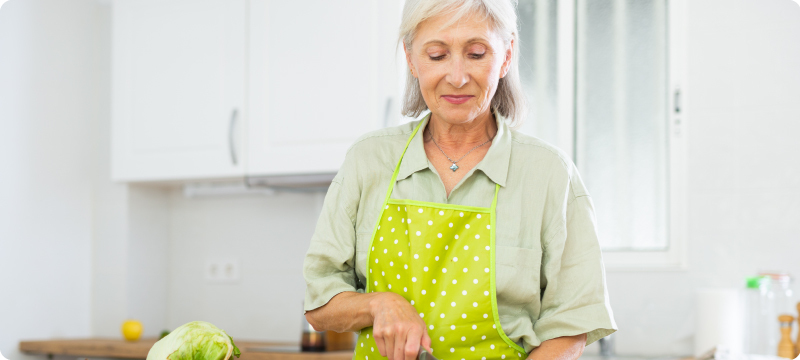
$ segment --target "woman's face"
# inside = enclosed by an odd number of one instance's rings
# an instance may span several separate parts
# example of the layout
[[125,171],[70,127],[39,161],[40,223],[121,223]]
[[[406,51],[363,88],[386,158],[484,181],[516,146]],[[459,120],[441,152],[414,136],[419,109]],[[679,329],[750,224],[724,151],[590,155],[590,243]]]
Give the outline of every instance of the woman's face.
[[446,14],[426,20],[419,25],[410,50],[406,49],[406,58],[414,76],[418,78],[423,98],[435,117],[451,124],[459,124],[469,122],[488,112],[500,78],[508,72],[512,51],[513,41],[507,45],[487,20],[482,20],[483,16],[468,16],[446,28],[442,28],[450,19]]

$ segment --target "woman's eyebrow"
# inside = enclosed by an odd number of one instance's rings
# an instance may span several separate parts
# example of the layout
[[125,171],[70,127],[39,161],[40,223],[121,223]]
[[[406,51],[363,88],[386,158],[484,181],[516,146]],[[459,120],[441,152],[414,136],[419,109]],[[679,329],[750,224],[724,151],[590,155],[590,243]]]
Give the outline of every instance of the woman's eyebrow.
[[442,40],[435,39],[427,41],[423,45],[423,47],[432,44],[438,44],[447,46],[448,44]]
[[[470,44],[478,42],[483,43],[487,43],[489,42],[486,38],[482,37],[473,37],[463,43],[468,44]],[[437,44],[447,46],[449,46],[449,44],[442,40],[438,39],[431,39],[433,40],[426,41],[423,45],[423,47],[432,44]]]

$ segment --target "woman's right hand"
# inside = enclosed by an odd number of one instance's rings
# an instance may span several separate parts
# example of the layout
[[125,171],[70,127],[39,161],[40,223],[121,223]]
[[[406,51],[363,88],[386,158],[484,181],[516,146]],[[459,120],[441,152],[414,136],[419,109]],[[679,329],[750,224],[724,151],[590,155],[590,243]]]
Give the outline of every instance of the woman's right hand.
[[373,336],[381,355],[386,357],[390,360],[413,360],[417,358],[420,346],[430,352],[431,340],[427,332],[426,324],[414,307],[404,298],[396,293],[388,292],[382,292],[370,301],[370,309],[373,319]]

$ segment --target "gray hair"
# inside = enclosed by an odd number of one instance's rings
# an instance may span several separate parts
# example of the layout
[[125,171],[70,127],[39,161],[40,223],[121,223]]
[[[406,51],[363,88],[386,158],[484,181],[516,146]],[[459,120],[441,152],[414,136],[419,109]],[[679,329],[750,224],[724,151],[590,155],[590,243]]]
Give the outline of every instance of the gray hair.
[[[406,0],[404,6],[400,28],[400,39],[410,51],[419,24],[428,19],[446,13],[454,14],[448,26],[461,19],[476,14],[485,16],[508,46],[513,38],[515,44],[512,54],[511,62],[507,75],[499,79],[497,90],[491,101],[492,107],[504,117],[511,120],[510,126],[516,128],[520,126],[527,112],[519,74],[519,43],[517,25],[516,0]],[[405,92],[402,105],[402,114],[411,117],[417,117],[424,111],[428,109],[421,92],[418,80],[411,73],[407,68]]]

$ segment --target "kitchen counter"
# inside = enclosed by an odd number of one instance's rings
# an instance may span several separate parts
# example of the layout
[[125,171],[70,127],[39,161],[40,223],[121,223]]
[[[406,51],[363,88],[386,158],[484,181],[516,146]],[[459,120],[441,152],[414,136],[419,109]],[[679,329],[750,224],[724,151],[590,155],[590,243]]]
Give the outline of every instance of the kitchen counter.
[[[145,359],[150,349],[157,339],[143,339],[133,342],[116,339],[69,339],[34,341],[20,341],[19,346],[20,351],[24,353],[50,356],[55,355],[64,355],[82,357],[94,357],[128,359]],[[353,351],[341,351],[321,353],[305,353],[280,350],[298,344],[286,343],[243,341],[235,341],[242,354],[238,360],[276,360],[280,359],[293,360],[348,360],[352,358]]]
[[605,357],[598,355],[589,355],[585,354],[579,358],[582,360],[695,360],[691,357],[662,356],[639,356],[621,355],[617,355]]
[[[134,342],[129,342],[117,339],[65,339],[63,340],[29,341],[22,341],[19,345],[20,351],[28,354],[49,355],[64,355],[82,357],[94,357],[128,359],[145,359],[149,350],[157,339],[144,339]],[[288,350],[293,347],[297,347],[297,343],[258,342],[241,340],[235,342],[243,354],[238,360],[352,360],[353,351],[340,351],[321,353],[304,353]],[[617,356],[606,358],[600,356],[584,354],[580,359],[585,360],[692,360],[692,358],[666,357],[651,357]]]

